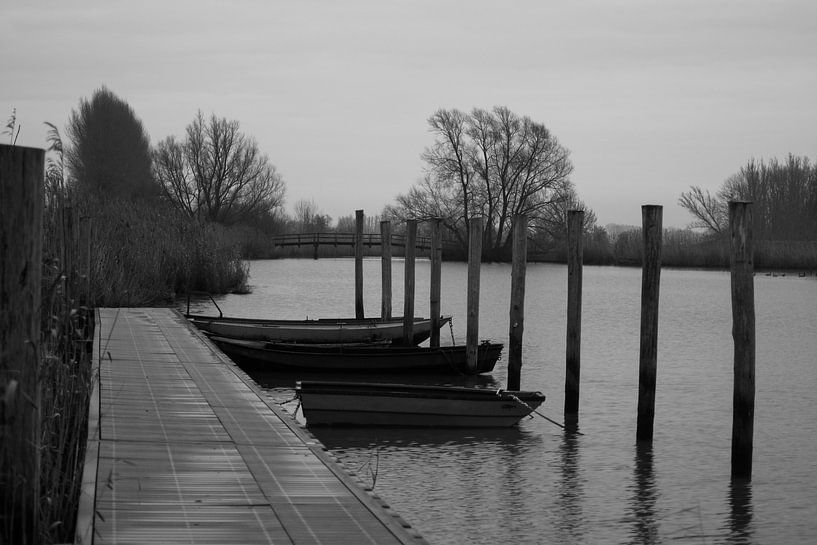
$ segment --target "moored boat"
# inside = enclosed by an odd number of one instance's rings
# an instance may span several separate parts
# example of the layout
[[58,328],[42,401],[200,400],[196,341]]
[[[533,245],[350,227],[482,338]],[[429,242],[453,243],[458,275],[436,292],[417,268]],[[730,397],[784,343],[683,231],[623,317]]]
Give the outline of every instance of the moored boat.
[[544,402],[545,396],[539,392],[525,391],[512,391],[459,387],[347,382],[299,381],[296,385],[296,394],[300,399],[307,426],[395,426],[418,427],[506,427],[513,426]]
[[[403,318],[395,318],[388,320],[374,319],[342,319],[272,320],[216,316],[188,315],[188,320],[201,330],[212,335],[247,340],[296,343],[354,343],[388,341],[396,344],[419,344],[430,337],[432,324],[430,318],[414,318],[413,337],[408,343],[403,338]],[[440,326],[451,321],[451,316],[441,316]]]
[[465,345],[439,347],[397,346],[389,344],[318,344],[276,343],[211,336],[211,340],[228,356],[245,366],[273,370],[337,371],[394,373],[399,372],[444,373],[471,375],[491,372],[500,356],[503,347],[501,343],[482,342],[477,348],[477,364],[475,370],[468,367]]

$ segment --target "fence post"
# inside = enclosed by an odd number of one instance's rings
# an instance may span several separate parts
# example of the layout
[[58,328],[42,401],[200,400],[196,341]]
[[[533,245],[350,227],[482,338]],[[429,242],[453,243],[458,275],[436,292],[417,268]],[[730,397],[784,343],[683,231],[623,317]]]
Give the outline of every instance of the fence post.
[[441,309],[441,280],[442,246],[441,240],[442,234],[442,218],[433,218],[431,224],[431,234],[430,267],[431,276],[430,281],[430,316],[431,326],[430,347],[436,348],[440,346]]
[[363,289],[363,233],[364,215],[363,210],[356,210],[355,254],[355,315],[356,319],[364,319]]
[[482,245],[483,223],[484,219],[480,217],[472,217],[469,221],[469,233],[467,287],[467,318],[466,345],[467,364],[470,370],[477,369],[478,355],[480,275]]
[[731,457],[731,473],[733,477],[751,479],[753,448],[753,430],[755,395],[755,313],[754,305],[753,264],[752,202],[729,202],[729,209],[731,244],[730,258],[731,280],[731,293],[733,324],[734,362],[733,419]]
[[381,320],[389,320],[392,316],[392,271],[391,228],[391,222],[387,220],[380,222],[381,238]]
[[408,346],[413,345],[414,329],[415,275],[415,265],[416,243],[417,221],[413,219],[406,221],[405,263],[404,272],[404,301],[403,324],[403,343]]
[[637,440],[652,441],[653,434],[657,364],[659,287],[660,283],[662,232],[662,206],[654,205],[643,205],[642,210],[643,263],[642,268],[641,319],[640,340],[639,383],[637,426]]
[[568,284],[566,347],[566,365],[564,415],[578,415],[579,409],[580,385],[581,323],[582,289],[583,259],[583,236],[584,212],[580,210],[570,210],[567,214],[567,239],[568,243],[567,258]]
[[524,312],[527,236],[527,217],[523,215],[515,215],[513,225],[513,238],[511,288],[509,338],[508,375],[507,389],[512,391],[520,390],[522,359],[522,345],[524,326]]
[[2,249],[0,285],[0,395],[3,399],[0,426],[3,436],[0,443],[0,501],[6,513],[15,515],[15,519],[2,521],[5,527],[0,536],[0,541],[11,536],[36,536],[40,496],[40,396],[38,349],[40,338],[41,275],[42,261],[42,214],[43,208],[44,150],[16,146],[0,145],[0,245]]

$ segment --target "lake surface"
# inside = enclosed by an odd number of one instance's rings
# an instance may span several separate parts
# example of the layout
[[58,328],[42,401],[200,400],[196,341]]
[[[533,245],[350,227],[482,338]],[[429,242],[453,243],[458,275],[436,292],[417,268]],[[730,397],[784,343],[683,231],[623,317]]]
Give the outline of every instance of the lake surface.
[[[730,478],[733,346],[731,335],[730,278],[728,272],[663,269],[661,276],[658,366],[654,441],[652,447],[636,446],[641,271],[637,268],[584,267],[579,436],[567,433],[538,415],[509,430],[313,430],[314,434],[412,525],[434,544],[557,543],[814,543],[817,535],[817,277],[755,276],[757,339],[753,480],[749,483],[733,483]],[[226,315],[289,318],[354,316],[354,261],[350,259],[253,261],[251,267],[252,295],[229,295],[217,300]],[[567,274],[565,265],[527,264],[522,389],[540,390],[549,397],[539,411],[558,421],[563,421]],[[510,264],[484,264],[481,269],[480,338],[508,343]],[[442,313],[453,315],[453,331],[442,330],[442,344],[465,343],[467,265],[445,262],[442,271]],[[380,260],[364,260],[364,299],[366,316],[380,316]],[[293,377],[257,372],[254,376],[278,402],[292,398]],[[429,261],[417,260],[415,315],[428,316]],[[478,379],[443,378],[447,383],[506,387],[506,350],[494,373]],[[393,260],[394,315],[402,315],[403,262]],[[213,306],[193,304],[192,311],[211,312]]]

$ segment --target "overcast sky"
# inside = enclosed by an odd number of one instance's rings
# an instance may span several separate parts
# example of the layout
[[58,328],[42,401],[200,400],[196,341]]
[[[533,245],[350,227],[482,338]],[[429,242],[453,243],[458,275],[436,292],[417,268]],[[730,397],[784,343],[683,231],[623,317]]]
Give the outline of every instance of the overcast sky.
[[640,205],[663,204],[665,226],[685,226],[691,219],[677,204],[679,194],[693,184],[713,190],[751,158],[783,158],[789,153],[817,159],[817,0],[591,1],[391,1],[387,0],[299,1],[248,0],[32,1],[0,0],[0,120],[4,123],[15,107],[22,127],[19,145],[45,147],[43,120],[64,127],[72,109],[103,84],[131,105],[155,143],[169,135],[181,136],[197,110],[240,121],[243,132],[255,137],[286,180],[288,207],[300,199],[315,200],[320,210],[336,219],[360,208],[374,215],[421,178],[421,152],[434,141],[426,120],[438,108],[469,110],[500,105],[546,125],[570,152],[575,169],[572,178],[582,199],[596,212],[600,223],[641,224]]

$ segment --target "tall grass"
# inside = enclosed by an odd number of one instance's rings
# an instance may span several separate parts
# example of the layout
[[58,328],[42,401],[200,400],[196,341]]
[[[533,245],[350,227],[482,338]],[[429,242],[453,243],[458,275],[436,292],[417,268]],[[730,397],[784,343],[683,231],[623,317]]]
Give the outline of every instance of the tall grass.
[[218,226],[195,222],[159,202],[126,202],[109,201],[104,203],[95,203],[92,209],[93,234],[91,275],[95,288],[94,305],[99,306],[141,306],[171,303],[176,295],[191,291],[206,291],[216,293],[245,290],[248,273],[247,265],[241,258],[240,249]]
[[[35,431],[40,440],[39,465],[31,464],[35,475],[7,475],[5,467],[0,468],[0,482],[40,483],[33,528],[15,523],[21,516],[13,501],[4,501],[0,510],[0,544],[73,542],[87,438],[88,411],[93,382],[92,345],[94,330],[94,307],[161,305],[171,303],[176,295],[189,290],[204,290],[219,293],[246,289],[248,270],[233,240],[217,226],[196,223],[157,201],[123,201],[82,198],[64,183],[61,144],[56,128],[52,126],[44,192],[41,317],[41,334],[37,347],[40,420]],[[0,392],[0,403],[4,403],[5,392]]]

